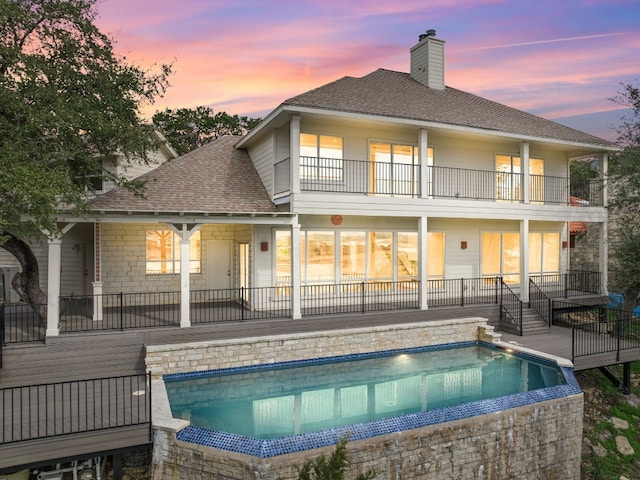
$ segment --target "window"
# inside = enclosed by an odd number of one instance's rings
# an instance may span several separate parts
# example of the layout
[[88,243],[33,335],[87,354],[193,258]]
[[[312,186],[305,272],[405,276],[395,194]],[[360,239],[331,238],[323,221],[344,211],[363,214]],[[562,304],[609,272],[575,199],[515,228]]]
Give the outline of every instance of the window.
[[409,195],[414,196],[419,194],[419,152],[417,146],[372,142],[370,146],[370,157],[373,167],[370,171],[370,187],[372,192],[381,195]]
[[491,232],[482,234],[482,255],[481,259],[482,265],[481,269],[483,277],[502,277],[505,283],[517,284],[520,280],[520,256],[519,233],[509,233]]
[[[513,201],[518,202],[523,200],[522,185],[522,175],[521,160],[519,156],[500,155],[496,155],[496,197],[498,200]],[[530,201],[536,202],[543,200],[542,189],[543,182],[538,177],[544,176],[544,161],[540,159],[529,158],[529,174],[535,176],[530,181]]]
[[275,264],[276,285],[291,285],[291,235],[290,231],[280,230],[275,232],[275,244],[276,248],[275,255]]
[[393,280],[393,234],[390,232],[368,232],[368,280]]
[[418,269],[418,236],[417,232],[399,232],[397,235],[397,272],[398,280],[404,280],[417,279],[419,274]]
[[[146,274],[175,274],[180,273],[180,237],[170,230],[148,230],[146,233]],[[201,239],[200,232],[196,231],[191,235],[190,242],[190,273],[200,273],[201,269]]]
[[445,232],[427,232],[427,250],[428,254],[427,267],[427,279],[432,280],[445,279]]
[[[302,231],[301,236],[301,284],[366,282],[409,281],[418,279],[418,232],[366,231]],[[275,256],[276,281],[278,286],[290,286],[291,256],[291,233],[286,230],[277,230],[275,234],[276,251]],[[428,243],[430,250],[429,257],[430,261],[429,274],[438,278],[444,278],[444,233],[430,233]]]
[[341,282],[360,281],[365,278],[366,254],[366,232],[340,232],[340,252]]
[[340,181],[343,179],[343,139],[340,137],[301,133],[300,138],[300,178],[304,180],[327,181],[325,180]]
[[309,231],[307,232],[302,232],[302,236],[306,237],[306,259],[303,260],[302,277],[302,281],[307,283],[328,282],[335,282],[335,235],[333,231]]
[[529,273],[533,275],[554,274],[559,272],[560,252],[560,237],[559,233],[539,233],[529,233]]

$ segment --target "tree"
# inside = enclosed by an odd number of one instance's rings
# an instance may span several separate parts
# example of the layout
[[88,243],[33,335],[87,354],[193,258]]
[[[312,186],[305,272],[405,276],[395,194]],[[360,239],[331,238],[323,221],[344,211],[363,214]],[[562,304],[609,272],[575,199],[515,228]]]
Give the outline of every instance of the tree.
[[183,155],[223,135],[242,135],[256,126],[262,120],[258,118],[251,118],[246,116],[230,115],[225,112],[214,113],[212,108],[204,106],[199,106],[194,109],[184,108],[173,110],[168,108],[161,112],[156,112],[152,118],[154,124],[165,137],[178,154]]
[[33,304],[46,303],[46,297],[39,288],[38,265],[28,242],[44,233],[51,239],[59,233],[57,220],[61,207],[70,213],[81,215],[87,209],[86,192],[91,190],[97,177],[142,192],[142,185],[102,169],[102,161],[118,155],[120,162],[147,161],[147,154],[157,148],[158,136],[153,134],[155,127],[142,119],[140,108],[164,93],[171,66],[159,65],[156,72],[142,70],[114,54],[112,41],[94,26],[96,0],[0,0],[0,246],[15,256],[20,263],[22,272],[11,281],[22,299]]
[[611,211],[609,235],[610,250],[613,257],[610,268],[611,287],[624,294],[625,302],[622,308],[627,311],[633,310],[640,291],[640,87],[630,84],[622,84],[622,89],[613,101],[630,109],[630,114],[622,118],[622,124],[618,129],[618,143],[622,150],[611,159],[609,172],[610,190],[609,207]]
[[[344,480],[345,476],[346,470],[350,463],[347,447],[348,438],[342,438],[335,446],[334,450],[328,458],[323,453],[314,460],[308,460],[300,467],[298,467],[298,480]],[[358,474],[354,480],[372,480],[376,475],[375,470],[370,470],[365,473]]]

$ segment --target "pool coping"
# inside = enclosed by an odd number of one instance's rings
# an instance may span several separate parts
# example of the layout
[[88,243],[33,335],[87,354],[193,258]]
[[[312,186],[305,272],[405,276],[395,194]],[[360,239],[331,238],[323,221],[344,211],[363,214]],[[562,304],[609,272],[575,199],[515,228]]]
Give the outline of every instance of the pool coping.
[[[320,359],[291,361],[240,367],[234,367],[194,372],[166,374],[153,382],[154,399],[153,406],[153,427],[176,433],[177,440],[260,458],[266,458],[334,445],[342,438],[347,437],[351,441],[360,440],[492,413],[580,394],[582,390],[574,376],[571,362],[563,358],[545,354],[494,338],[492,342],[476,340],[435,345],[327,357]],[[489,348],[516,352],[519,356],[559,366],[567,384],[550,387],[494,398],[464,403],[460,405],[334,428],[273,439],[260,439],[193,426],[187,421],[172,417],[164,381],[245,371],[257,371],[264,368],[283,367],[308,363],[327,362],[339,359],[360,359],[397,353],[441,350],[453,348],[478,345]]]

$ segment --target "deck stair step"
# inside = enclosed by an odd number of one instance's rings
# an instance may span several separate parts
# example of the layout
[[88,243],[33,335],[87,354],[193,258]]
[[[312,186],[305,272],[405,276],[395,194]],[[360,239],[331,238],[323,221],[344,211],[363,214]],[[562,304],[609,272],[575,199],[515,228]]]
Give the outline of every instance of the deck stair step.
[[543,318],[533,309],[523,306],[522,315],[522,335],[525,336],[531,335],[544,334],[549,332],[549,327],[545,319]]

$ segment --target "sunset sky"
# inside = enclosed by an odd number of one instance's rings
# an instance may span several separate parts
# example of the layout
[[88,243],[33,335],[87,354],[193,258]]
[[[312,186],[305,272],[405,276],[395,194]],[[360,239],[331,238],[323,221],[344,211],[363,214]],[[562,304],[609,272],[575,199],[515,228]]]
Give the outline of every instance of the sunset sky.
[[174,63],[169,92],[154,106],[144,111],[149,115],[157,110],[205,105],[227,113],[262,117],[288,98],[345,76],[362,76],[379,68],[409,72],[409,50],[427,29],[436,29],[438,38],[446,41],[446,84],[612,140],[616,137],[613,129],[624,112],[610,98],[616,96],[622,83],[640,84],[640,0],[312,0],[101,0],[97,6],[99,28],[116,40],[116,51],[130,62],[147,68],[156,63]]

